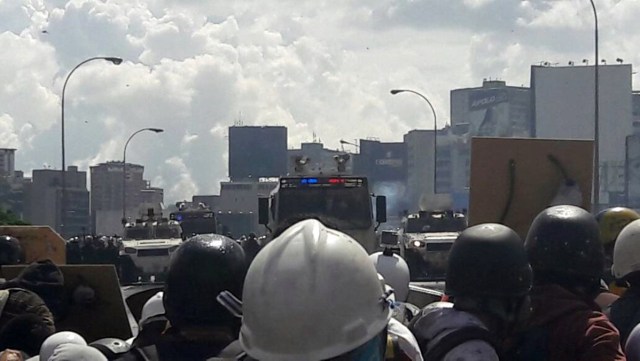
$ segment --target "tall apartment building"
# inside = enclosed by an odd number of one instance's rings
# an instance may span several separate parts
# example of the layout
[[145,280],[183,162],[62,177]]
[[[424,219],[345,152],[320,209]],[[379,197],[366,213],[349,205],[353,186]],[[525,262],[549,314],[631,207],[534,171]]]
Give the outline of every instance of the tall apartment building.
[[91,177],[91,211],[93,222],[93,233],[108,234],[120,233],[122,229],[123,191],[123,183],[125,192],[124,201],[126,217],[131,220],[139,217],[140,207],[144,204],[154,204],[163,203],[163,188],[151,187],[150,182],[144,179],[144,166],[128,163],[126,165],[126,175],[123,180],[123,163],[119,161],[111,161],[90,167]]
[[450,96],[451,134],[450,138],[451,176],[451,190],[454,195],[468,193],[470,172],[471,142],[471,137],[510,137],[527,138],[533,135],[534,127],[532,119],[531,89],[524,87],[507,86],[505,81],[491,80],[484,80],[481,87],[466,88],[451,90]]
[[[406,198],[408,202],[408,211],[413,212],[420,210],[440,209],[444,207],[453,207],[457,204],[449,204],[451,184],[451,156],[449,136],[449,128],[438,129],[435,139],[433,130],[412,130],[403,136],[406,148],[407,166],[407,185]],[[435,186],[434,187],[434,171],[435,173]],[[437,163],[433,157],[437,156]],[[437,148],[434,147],[434,141]]]
[[[26,219],[33,224],[48,225],[58,232],[62,232],[62,174],[61,170],[45,169],[35,169],[32,173],[31,183],[27,187],[27,202]],[[66,179],[66,220],[63,236],[68,237],[84,234],[90,231],[89,202],[89,193],[87,189],[87,174],[83,171],[78,171],[77,166],[69,166],[65,175]]]
[[0,210],[7,211],[13,213],[18,219],[24,219],[24,206],[25,208],[24,186],[26,181],[22,171],[15,171],[15,149],[0,148]]
[[15,153],[16,149],[6,148],[0,148],[0,174],[7,175],[12,174],[15,170]]
[[[122,210],[123,206],[123,163],[120,161],[111,161],[90,167],[91,181],[91,207],[92,211],[107,210]],[[130,209],[135,208],[141,203],[142,198],[140,191],[146,188],[147,184],[143,177],[144,167],[140,165],[127,163],[126,166],[126,176],[124,180],[125,192],[124,200],[128,215]]]
[[363,139],[359,139],[359,146],[360,153],[355,156],[353,168],[353,174],[367,177],[371,191],[377,195],[383,195],[387,197],[387,209],[389,218],[396,217],[400,217],[404,210],[408,210],[407,195],[407,148],[405,142],[382,142],[377,140]]
[[[535,136],[539,138],[562,139],[594,139],[595,129],[595,66],[531,66],[531,83],[534,112]],[[623,165],[625,158],[625,139],[633,133],[633,117],[632,66],[629,64],[599,65],[599,102],[599,140],[600,208],[610,205],[620,204],[620,193],[624,187]]]
[[282,126],[233,126],[228,128],[229,134],[229,159],[228,164],[229,172],[229,176],[232,181],[255,180],[266,177],[277,177],[286,174],[287,168],[287,128]]

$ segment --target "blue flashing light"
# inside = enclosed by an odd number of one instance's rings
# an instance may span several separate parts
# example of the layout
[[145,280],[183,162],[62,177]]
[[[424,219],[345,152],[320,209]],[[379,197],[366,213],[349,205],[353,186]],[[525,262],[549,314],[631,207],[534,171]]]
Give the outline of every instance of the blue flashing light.
[[182,215],[178,215],[174,218],[176,218],[176,220],[180,222],[180,220],[181,222],[183,218]]
[[318,179],[316,178],[303,178],[302,180],[301,178],[300,184],[316,184],[318,183]]

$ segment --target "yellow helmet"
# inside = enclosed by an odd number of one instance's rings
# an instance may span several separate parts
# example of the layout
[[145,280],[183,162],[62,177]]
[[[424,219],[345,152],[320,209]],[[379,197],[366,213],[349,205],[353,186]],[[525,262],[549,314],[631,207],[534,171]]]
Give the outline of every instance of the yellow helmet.
[[612,246],[614,243],[620,232],[626,225],[635,220],[640,219],[640,214],[630,208],[622,207],[612,207],[604,210],[598,213],[596,217],[599,223],[601,243],[602,242],[604,246]]

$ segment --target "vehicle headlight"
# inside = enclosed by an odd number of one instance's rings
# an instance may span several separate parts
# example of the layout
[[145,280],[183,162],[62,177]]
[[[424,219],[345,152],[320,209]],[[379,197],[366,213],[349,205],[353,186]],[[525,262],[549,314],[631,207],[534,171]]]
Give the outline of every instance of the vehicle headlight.
[[423,242],[419,241],[418,242],[417,240],[412,242],[413,246],[417,248],[422,247],[424,246]]

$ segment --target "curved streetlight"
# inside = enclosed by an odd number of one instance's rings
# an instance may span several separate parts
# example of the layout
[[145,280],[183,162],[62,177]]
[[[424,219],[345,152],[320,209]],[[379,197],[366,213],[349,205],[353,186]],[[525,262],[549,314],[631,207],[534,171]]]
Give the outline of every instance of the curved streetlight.
[[63,86],[61,100],[61,141],[62,163],[62,184],[61,207],[61,232],[63,236],[65,235],[66,213],[66,173],[65,150],[65,120],[64,116],[65,102],[65,93],[68,81],[73,73],[81,66],[89,62],[97,60],[104,60],[113,63],[114,65],[118,65],[122,63],[123,59],[116,57],[92,57],[83,61],[74,67],[67,76]]
[[598,43],[598,20],[597,11],[593,0],[590,0],[594,15],[595,35],[595,60],[594,64],[595,74],[595,85],[594,94],[595,98],[594,115],[594,167],[593,190],[593,197],[594,211],[597,212],[599,207],[599,194],[600,190],[599,169],[599,88]]
[[160,133],[164,131],[164,130],[160,128],[156,128],[146,127],[148,128],[143,128],[136,131],[130,135],[125,144],[123,154],[123,165],[122,188],[122,222],[123,226],[126,225],[126,151],[129,143],[134,136],[142,132],[146,131],[150,131],[156,133]]
[[408,92],[417,95],[427,102],[433,114],[434,122],[434,147],[433,152],[434,156],[433,175],[433,193],[437,195],[437,187],[436,183],[437,179],[437,116],[435,110],[433,106],[426,96],[416,91],[408,89],[394,89],[389,92],[394,95],[404,92]]

